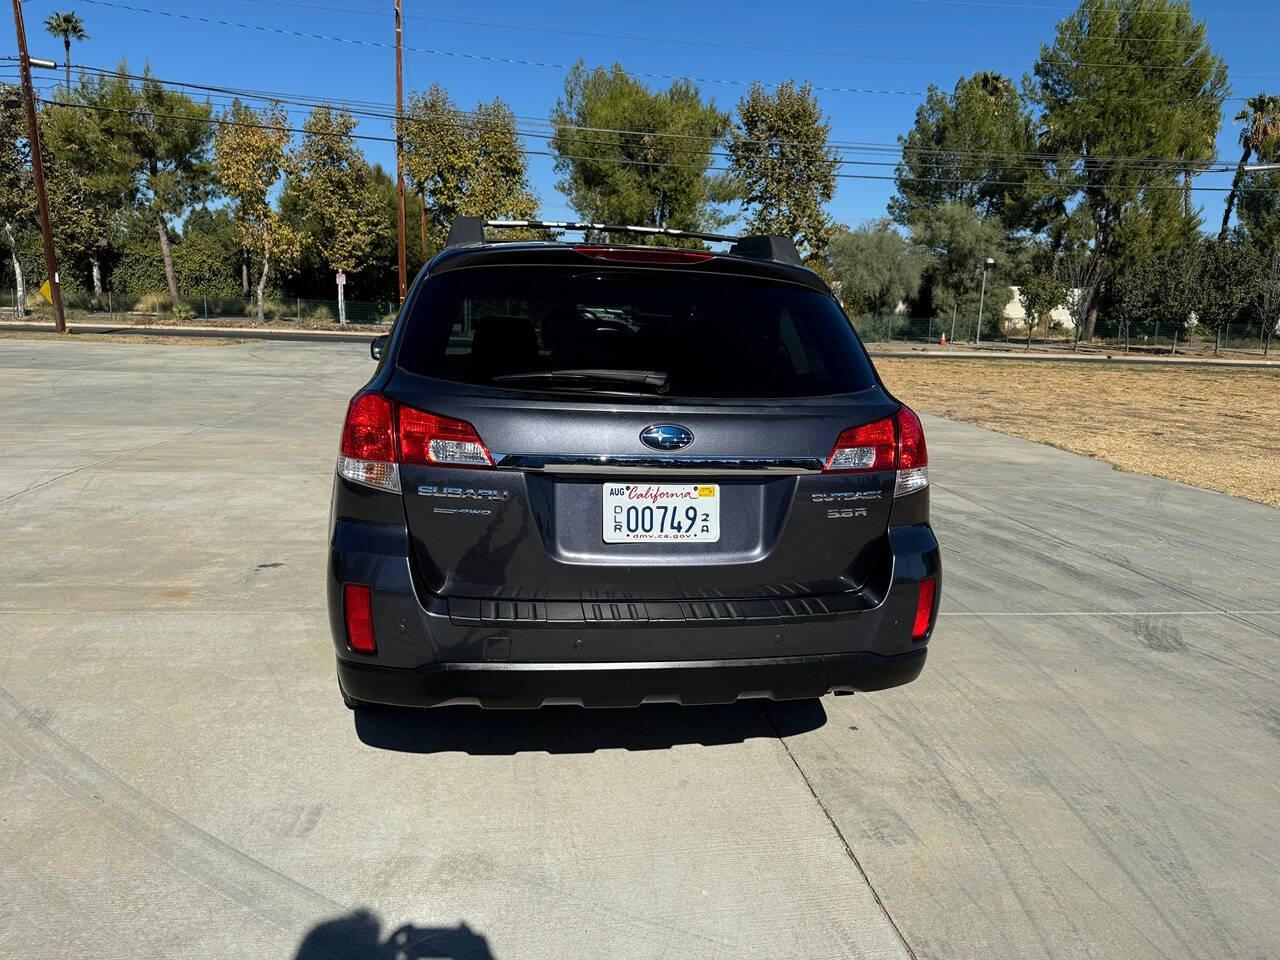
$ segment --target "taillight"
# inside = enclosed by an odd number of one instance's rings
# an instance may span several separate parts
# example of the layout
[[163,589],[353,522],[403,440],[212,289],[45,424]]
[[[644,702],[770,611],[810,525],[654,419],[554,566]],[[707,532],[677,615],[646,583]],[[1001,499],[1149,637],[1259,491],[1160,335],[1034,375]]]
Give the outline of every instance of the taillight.
[[825,473],[845,473],[896,470],[895,497],[918,491],[928,485],[927,454],[922,426],[915,413],[903,405],[894,416],[865,425],[844,430],[839,436],[824,466]]
[[351,401],[343,430],[341,449],[342,455],[356,459],[389,462],[395,461],[392,403],[376,391],[356,395]]
[[355,651],[368,654],[376,654],[376,643],[373,630],[371,606],[371,588],[366,585],[349,583],[344,585],[344,616],[349,646]]
[[869,424],[844,430],[839,436],[834,447],[825,464],[824,471],[833,473],[889,470],[894,468],[896,460],[894,422],[891,417]]
[[378,392],[365,392],[356,395],[351,401],[343,428],[338,469],[340,475],[355,482],[398,494],[401,490],[396,453],[393,403]]
[[709,252],[658,247],[644,248],[619,248],[589,245],[577,245],[573,248],[579,253],[597,260],[624,262],[664,264],[670,265],[677,264],[700,263],[712,259],[716,254]]
[[937,582],[935,577],[930,577],[920,581],[915,617],[913,625],[912,636],[913,641],[923,640],[927,635],[934,617],[937,589]]
[[399,438],[400,462],[407,464],[423,464],[480,467],[493,467],[493,460],[471,423],[445,417],[406,407],[399,407]]
[[895,487],[895,497],[913,493],[927,486],[929,481],[927,467],[928,459],[923,428],[917,415],[907,407],[902,406],[896,414],[898,429],[898,470]]
[[339,475],[355,482],[394,493],[401,493],[399,468],[402,463],[446,466],[493,467],[492,457],[471,424],[407,407],[399,406],[376,391],[357,394],[351,402],[343,430],[338,467]]

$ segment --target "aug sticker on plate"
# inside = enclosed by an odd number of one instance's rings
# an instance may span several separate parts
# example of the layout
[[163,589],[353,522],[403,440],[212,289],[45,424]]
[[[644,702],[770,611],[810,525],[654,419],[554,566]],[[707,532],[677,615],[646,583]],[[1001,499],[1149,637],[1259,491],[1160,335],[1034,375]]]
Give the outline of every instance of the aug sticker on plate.
[[682,484],[611,483],[603,485],[603,540],[608,543],[643,542],[717,542],[719,538],[719,508],[718,485],[686,483]]

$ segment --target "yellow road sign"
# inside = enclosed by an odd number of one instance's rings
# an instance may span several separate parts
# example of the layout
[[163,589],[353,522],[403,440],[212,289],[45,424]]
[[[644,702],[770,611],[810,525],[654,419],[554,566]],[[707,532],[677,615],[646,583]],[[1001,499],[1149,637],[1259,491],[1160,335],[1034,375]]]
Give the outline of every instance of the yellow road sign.
[[46,280],[39,289],[39,291],[42,296],[48,303],[52,304],[51,289],[50,281]]

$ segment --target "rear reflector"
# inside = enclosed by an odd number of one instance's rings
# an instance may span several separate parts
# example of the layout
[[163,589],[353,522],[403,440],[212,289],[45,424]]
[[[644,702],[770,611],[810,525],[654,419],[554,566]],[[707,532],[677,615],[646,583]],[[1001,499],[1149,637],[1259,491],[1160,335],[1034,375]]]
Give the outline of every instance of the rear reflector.
[[888,470],[894,468],[896,461],[894,420],[888,417],[873,423],[844,430],[839,436],[833,449],[826,462],[824,470],[832,473]]
[[585,245],[577,245],[573,248],[579,253],[597,260],[621,262],[664,264],[672,265],[704,262],[713,258],[715,254],[708,252],[657,247],[641,249],[633,248],[620,248]]
[[920,581],[918,598],[912,634],[913,641],[919,641],[924,639],[928,633],[933,619],[936,596],[936,578],[930,577]]
[[355,651],[367,654],[376,654],[376,645],[373,630],[371,608],[371,588],[366,585],[348,583],[344,585],[344,613],[349,646]]
[[399,407],[399,446],[401,463],[481,467],[493,467],[493,460],[471,423],[433,414],[407,407]]

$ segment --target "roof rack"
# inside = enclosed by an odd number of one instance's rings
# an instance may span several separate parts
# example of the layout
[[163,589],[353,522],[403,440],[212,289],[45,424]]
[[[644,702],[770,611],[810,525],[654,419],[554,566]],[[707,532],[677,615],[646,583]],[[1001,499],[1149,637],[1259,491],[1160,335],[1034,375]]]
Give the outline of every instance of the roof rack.
[[732,244],[728,253],[755,259],[773,260],[794,265],[802,265],[792,238],[782,236],[747,236],[743,237],[661,227],[633,225],[619,225],[584,222],[540,220],[485,220],[481,218],[461,216],[455,219],[449,232],[445,247],[452,247],[484,243],[484,228],[507,229],[546,229],[658,235]]

